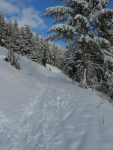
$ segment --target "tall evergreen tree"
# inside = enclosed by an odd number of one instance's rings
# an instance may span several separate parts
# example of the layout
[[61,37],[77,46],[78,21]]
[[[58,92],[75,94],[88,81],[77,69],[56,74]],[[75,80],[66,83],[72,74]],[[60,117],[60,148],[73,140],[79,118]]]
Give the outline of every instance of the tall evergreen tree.
[[30,55],[33,47],[33,42],[32,33],[30,28],[29,25],[25,25],[23,28],[22,26],[20,30],[21,40],[21,50],[22,54],[26,55]]
[[13,31],[12,32],[13,44],[14,48],[13,46],[13,51],[18,52],[20,51],[21,42],[20,31],[17,20],[15,19],[12,25]]
[[[52,17],[56,19],[55,20],[54,23],[58,23],[59,24],[53,26],[49,31],[50,32],[55,33],[50,36],[51,39],[65,39],[67,43],[67,47],[69,50],[65,53],[68,53],[64,55],[67,56],[69,53],[69,57],[66,57],[65,61],[65,68],[69,75],[76,80],[80,82],[84,86],[97,84],[101,82],[106,80],[104,59],[104,53],[103,48],[108,49],[111,45],[109,41],[101,34],[105,32],[102,29],[102,17],[104,14],[104,20],[107,24],[107,19],[110,22],[113,16],[113,11],[109,9],[106,9],[106,5],[108,4],[109,0],[63,0],[65,1],[64,6],[61,6],[51,7],[46,10],[46,16]],[[71,40],[71,49],[70,46],[70,42]],[[63,22],[60,25],[59,22]],[[108,27],[106,27],[107,31]]]
[[0,45],[4,45],[3,44],[5,41],[4,40],[6,36],[6,23],[3,15],[0,11]]

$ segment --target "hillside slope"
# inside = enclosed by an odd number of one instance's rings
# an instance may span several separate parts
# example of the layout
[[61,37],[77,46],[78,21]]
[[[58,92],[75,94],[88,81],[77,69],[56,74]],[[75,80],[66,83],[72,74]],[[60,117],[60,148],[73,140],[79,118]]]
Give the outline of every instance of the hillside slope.
[[7,53],[7,49],[0,47],[0,150],[113,150],[113,106],[106,100],[98,95],[95,91],[83,89],[77,86],[78,85],[73,85],[71,80],[69,79],[60,71],[54,68],[51,72],[42,66],[36,63],[31,61],[24,57],[20,57],[20,62],[22,69],[19,71],[14,68],[9,64],[2,59]]

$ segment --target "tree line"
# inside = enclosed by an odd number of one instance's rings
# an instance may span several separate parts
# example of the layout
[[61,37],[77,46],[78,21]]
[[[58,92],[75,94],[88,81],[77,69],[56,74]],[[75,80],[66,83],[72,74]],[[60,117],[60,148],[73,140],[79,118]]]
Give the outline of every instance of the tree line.
[[57,66],[57,67],[61,68],[62,64],[62,60],[63,48],[47,40],[47,38],[41,37],[41,36],[37,34],[32,32],[28,24],[21,27],[19,27],[18,22],[16,19],[13,21],[9,21],[5,19],[4,20],[4,16],[1,12],[0,14],[0,44],[8,49],[8,55],[6,59],[6,61],[10,62],[13,65],[18,69],[20,68],[18,60],[19,58],[19,54],[24,55],[28,57],[34,61],[38,62],[43,65],[46,66],[46,63]]

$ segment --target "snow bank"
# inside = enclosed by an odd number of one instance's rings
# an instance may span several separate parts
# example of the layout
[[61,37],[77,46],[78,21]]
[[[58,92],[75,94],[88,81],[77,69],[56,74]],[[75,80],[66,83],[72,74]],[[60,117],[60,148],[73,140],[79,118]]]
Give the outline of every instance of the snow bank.
[[[83,89],[77,86],[72,84],[72,81],[59,71],[55,71],[52,66],[52,73],[47,69],[36,63],[31,61],[24,57],[20,57],[20,62],[22,70],[18,71],[9,64],[1,59],[0,60],[0,150],[65,150],[113,150],[113,108],[111,104],[103,97],[99,96],[95,91]],[[4,56],[7,54],[7,50],[0,46],[0,55]]]

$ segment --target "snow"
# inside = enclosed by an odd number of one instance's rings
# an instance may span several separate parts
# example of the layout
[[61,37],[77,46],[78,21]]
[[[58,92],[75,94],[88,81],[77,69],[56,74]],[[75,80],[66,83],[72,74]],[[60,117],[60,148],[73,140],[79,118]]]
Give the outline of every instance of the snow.
[[61,73],[61,70],[56,67],[53,66],[49,64],[47,64],[46,67],[49,71],[56,73]]
[[112,52],[108,51],[104,49],[102,49],[103,53],[104,53],[104,57],[105,61],[109,61],[113,62],[113,56]]
[[89,25],[88,19],[80,14],[77,14],[74,19],[75,21],[79,20],[83,21],[81,22],[84,23],[86,27],[90,28],[90,23]]
[[53,7],[50,7],[46,9],[46,15],[51,14],[62,12],[63,13],[73,13],[73,9],[69,7],[57,6]]
[[[50,71],[42,66],[36,63],[29,60],[25,57],[20,57],[20,64],[22,68],[19,72],[9,64],[2,59],[0,59],[0,150],[66,150],[113,150],[113,107],[108,101],[106,97],[99,93],[90,89],[84,89],[80,88],[77,84],[73,85],[71,80],[60,71],[49,65],[52,71]],[[0,47],[0,54],[3,58],[7,53],[7,49]]]
[[99,43],[100,45],[104,45],[102,44],[107,45],[105,46],[110,48],[111,46],[110,42],[104,38],[99,37],[95,36],[94,38],[95,42]]
[[69,25],[62,24],[59,24],[55,25],[49,29],[49,32],[52,32],[61,30],[65,32],[66,31],[70,31],[75,34],[76,34],[75,28]]
[[85,40],[87,43],[93,40],[89,35],[85,35],[81,34],[79,41],[81,42]]

